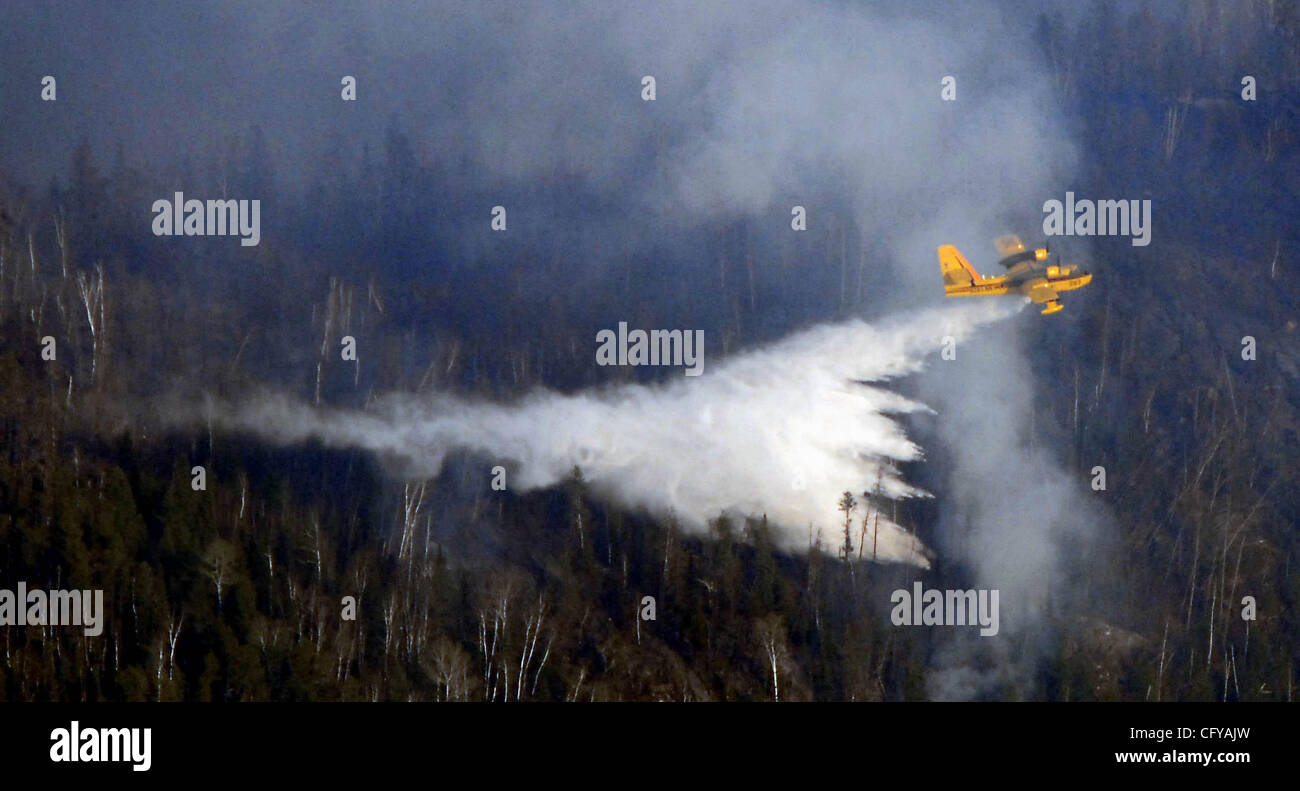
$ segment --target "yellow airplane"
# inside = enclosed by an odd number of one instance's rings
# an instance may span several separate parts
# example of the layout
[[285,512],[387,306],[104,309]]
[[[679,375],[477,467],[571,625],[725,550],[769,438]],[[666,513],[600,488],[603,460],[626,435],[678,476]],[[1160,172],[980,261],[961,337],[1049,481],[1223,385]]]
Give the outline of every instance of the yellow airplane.
[[1082,271],[1076,265],[1062,266],[1047,264],[1048,253],[1046,249],[1027,250],[1019,238],[1012,234],[996,238],[994,244],[1002,257],[999,263],[1008,271],[1002,276],[982,277],[953,245],[944,245],[938,248],[940,267],[944,280],[946,296],[987,296],[1017,293],[1027,296],[1036,303],[1046,303],[1041,314],[1046,315],[1061,311],[1064,306],[1057,299],[1059,292],[1081,288],[1091,282],[1092,274]]

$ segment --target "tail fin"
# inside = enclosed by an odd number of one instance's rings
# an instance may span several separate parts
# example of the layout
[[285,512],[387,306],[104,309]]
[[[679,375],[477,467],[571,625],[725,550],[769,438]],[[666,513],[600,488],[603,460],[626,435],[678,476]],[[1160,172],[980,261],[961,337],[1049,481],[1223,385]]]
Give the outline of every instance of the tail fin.
[[980,276],[958,250],[954,245],[945,245],[938,248],[938,254],[941,272],[943,276],[945,287],[963,287],[972,285],[974,281],[979,280]]

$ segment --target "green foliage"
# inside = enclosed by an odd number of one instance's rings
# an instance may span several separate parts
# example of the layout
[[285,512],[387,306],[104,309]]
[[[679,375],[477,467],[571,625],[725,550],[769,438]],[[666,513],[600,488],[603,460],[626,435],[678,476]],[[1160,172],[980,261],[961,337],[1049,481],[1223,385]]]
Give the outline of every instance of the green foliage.
[[[386,144],[380,177],[333,170],[311,229],[348,223],[323,251],[268,242],[257,250],[257,262],[212,285],[157,276],[175,270],[236,272],[231,262],[197,244],[182,268],[169,248],[136,248],[140,215],[150,189],[139,171],[101,172],[88,146],[77,148],[66,184],[42,204],[0,184],[0,202],[20,220],[0,226],[0,576],[38,587],[103,587],[108,611],[104,634],[87,639],[78,630],[4,630],[0,700],[921,700],[930,694],[936,645],[931,631],[893,628],[888,594],[917,577],[913,571],[856,562],[870,552],[871,532],[854,546],[853,495],[845,493],[843,542],[804,553],[780,547],[767,520],[720,515],[699,535],[661,518],[602,505],[576,467],[563,485],[531,494],[484,493],[473,505],[448,497],[431,506],[433,524],[452,526],[447,546],[421,536],[400,554],[389,539],[397,529],[389,486],[354,455],[253,445],[235,436],[179,436],[117,428],[120,404],[194,381],[220,395],[243,392],[254,381],[315,389],[324,403],[360,403],[371,393],[434,387],[480,394],[516,393],[538,384],[590,384],[590,361],[573,364],[572,339],[588,331],[566,317],[580,300],[602,306],[628,293],[538,295],[529,287],[476,287],[461,270],[434,286],[401,283],[397,295],[369,275],[330,281],[327,304],[365,305],[348,319],[366,328],[377,364],[360,367],[302,358],[330,330],[305,320],[302,287],[324,294],[329,273],[379,265],[340,259],[345,238],[364,237],[375,250],[431,208],[413,174],[425,169],[408,140],[394,132]],[[1098,280],[1054,323],[1038,322],[1032,348],[1037,393],[1030,416],[1036,442],[1059,450],[1081,479],[1093,462],[1106,464],[1112,486],[1103,496],[1115,526],[1099,543],[1063,539],[1067,600],[1052,603],[1026,688],[1007,692],[1047,700],[1290,700],[1295,672],[1300,536],[1294,182],[1275,175],[1295,171],[1294,104],[1262,93],[1277,86],[1293,95],[1299,16],[1277,3],[1277,13],[1112,19],[1100,3],[1076,24],[1052,14],[1037,21],[1038,39],[1063,95],[1081,97],[1076,117],[1087,141],[1077,175],[1078,193],[1155,197],[1159,245],[1094,242]],[[820,317],[763,308],[751,271],[747,297],[698,289],[735,349]],[[1213,57],[1217,74],[1256,73],[1263,99],[1245,112],[1223,97],[1186,96],[1186,76]],[[268,198],[275,193],[266,141],[256,132],[241,143],[240,188]],[[108,334],[91,334],[76,274],[104,264]],[[431,355],[411,354],[412,337],[429,336],[392,317],[438,316]],[[709,228],[724,259],[753,259],[737,228]],[[58,361],[41,361],[31,340],[50,333],[60,341]],[[408,261],[427,241],[408,233],[394,257]],[[1259,337],[1260,360],[1240,360],[1241,336]],[[487,303],[510,317],[504,326],[475,321]],[[486,538],[467,549],[456,545],[455,525]],[[1240,619],[1240,598],[1255,596],[1261,618]],[[936,568],[935,578],[965,588],[961,569]],[[656,597],[656,621],[639,621],[640,598]],[[645,271],[611,279],[651,292]],[[1168,140],[1179,113],[1193,113],[1181,140]],[[207,467],[207,491],[190,486],[193,464]],[[430,484],[438,493],[457,488],[453,472]],[[357,620],[342,620],[342,597],[353,596]],[[67,224],[67,250],[54,238],[55,219]],[[1151,78],[1141,90],[1128,90],[1135,73]]]

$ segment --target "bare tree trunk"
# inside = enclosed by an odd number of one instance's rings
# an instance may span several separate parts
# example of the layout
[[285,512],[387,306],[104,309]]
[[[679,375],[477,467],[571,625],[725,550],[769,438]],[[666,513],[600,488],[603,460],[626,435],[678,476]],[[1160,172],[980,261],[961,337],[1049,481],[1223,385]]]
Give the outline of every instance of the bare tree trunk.
[[168,681],[172,680],[173,676],[174,662],[174,655],[176,646],[183,622],[184,615],[182,612],[178,617],[174,615],[169,615],[169,620],[167,629],[168,633],[167,637],[169,646],[167,667],[168,669]]
[[1161,648],[1158,672],[1157,689],[1157,703],[1161,700],[1163,685],[1163,669],[1165,661],[1165,649],[1167,641],[1168,629],[1168,621],[1166,618]]

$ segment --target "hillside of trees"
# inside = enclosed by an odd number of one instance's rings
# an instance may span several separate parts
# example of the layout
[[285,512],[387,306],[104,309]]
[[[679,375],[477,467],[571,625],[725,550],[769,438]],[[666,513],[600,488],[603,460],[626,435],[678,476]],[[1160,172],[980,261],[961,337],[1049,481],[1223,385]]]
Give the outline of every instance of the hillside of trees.
[[[235,433],[169,430],[150,415],[154,398],[201,400],[275,386],[323,405],[359,407],[393,389],[509,398],[540,384],[563,391],[650,375],[637,369],[595,370],[588,341],[613,313],[630,322],[674,327],[674,312],[690,314],[718,356],[869,309],[873,272],[846,292],[839,266],[798,268],[797,261],[861,258],[850,216],[810,229],[808,244],[770,243],[745,221],[717,222],[685,238],[617,249],[624,266],[595,273],[566,258],[567,231],[554,230],[511,261],[457,238],[461,219],[437,198],[471,189],[456,164],[428,160],[396,126],[354,163],[313,173],[304,194],[282,183],[257,127],[187,173],[146,171],[85,144],[47,185],[22,184],[0,173],[0,580],[44,588],[103,588],[108,612],[104,635],[88,639],[78,629],[0,628],[0,701],[431,700],[925,700],[934,635],[889,625],[889,593],[917,578],[912,569],[841,560],[832,546],[782,553],[764,519],[715,519],[707,536],[597,500],[576,467],[564,486],[523,494],[487,490],[473,459],[459,459],[431,482],[397,482],[368,454],[307,445],[281,449]],[[1300,650],[1300,187],[1300,11],[1285,2],[1242,2],[1231,16],[1198,2],[1176,20],[1099,1],[1074,24],[1046,13],[1036,33],[1083,145],[1079,192],[1150,197],[1160,208],[1159,245],[1132,247],[1127,239],[1093,241],[1097,282],[1030,347],[1043,441],[1084,479],[1093,459],[1107,458],[1115,477],[1106,502],[1118,528],[1077,563],[1078,598],[1052,611],[1029,677],[1007,696],[1049,700],[1291,700]],[[229,238],[173,241],[144,234],[143,208],[178,183],[227,186],[231,194],[263,194],[263,212],[290,219],[252,255],[233,255]],[[568,173],[541,180],[537,197],[593,218],[619,209],[595,202]],[[666,283],[653,258],[685,251],[701,277]],[[907,504],[904,520],[929,540],[933,505]],[[338,360],[339,338],[365,335],[362,363]],[[938,566],[928,586],[965,587],[961,568]],[[1239,75],[1258,75],[1260,100],[1242,111]],[[1258,599],[1258,621],[1239,618],[1244,594]],[[1258,359],[1242,360],[1242,337],[1256,338]],[[638,618],[644,596],[655,597],[656,620]],[[42,337],[57,339],[57,359],[42,360]],[[344,596],[356,597],[356,620],[341,618]],[[206,490],[192,489],[193,466],[206,468]]]

